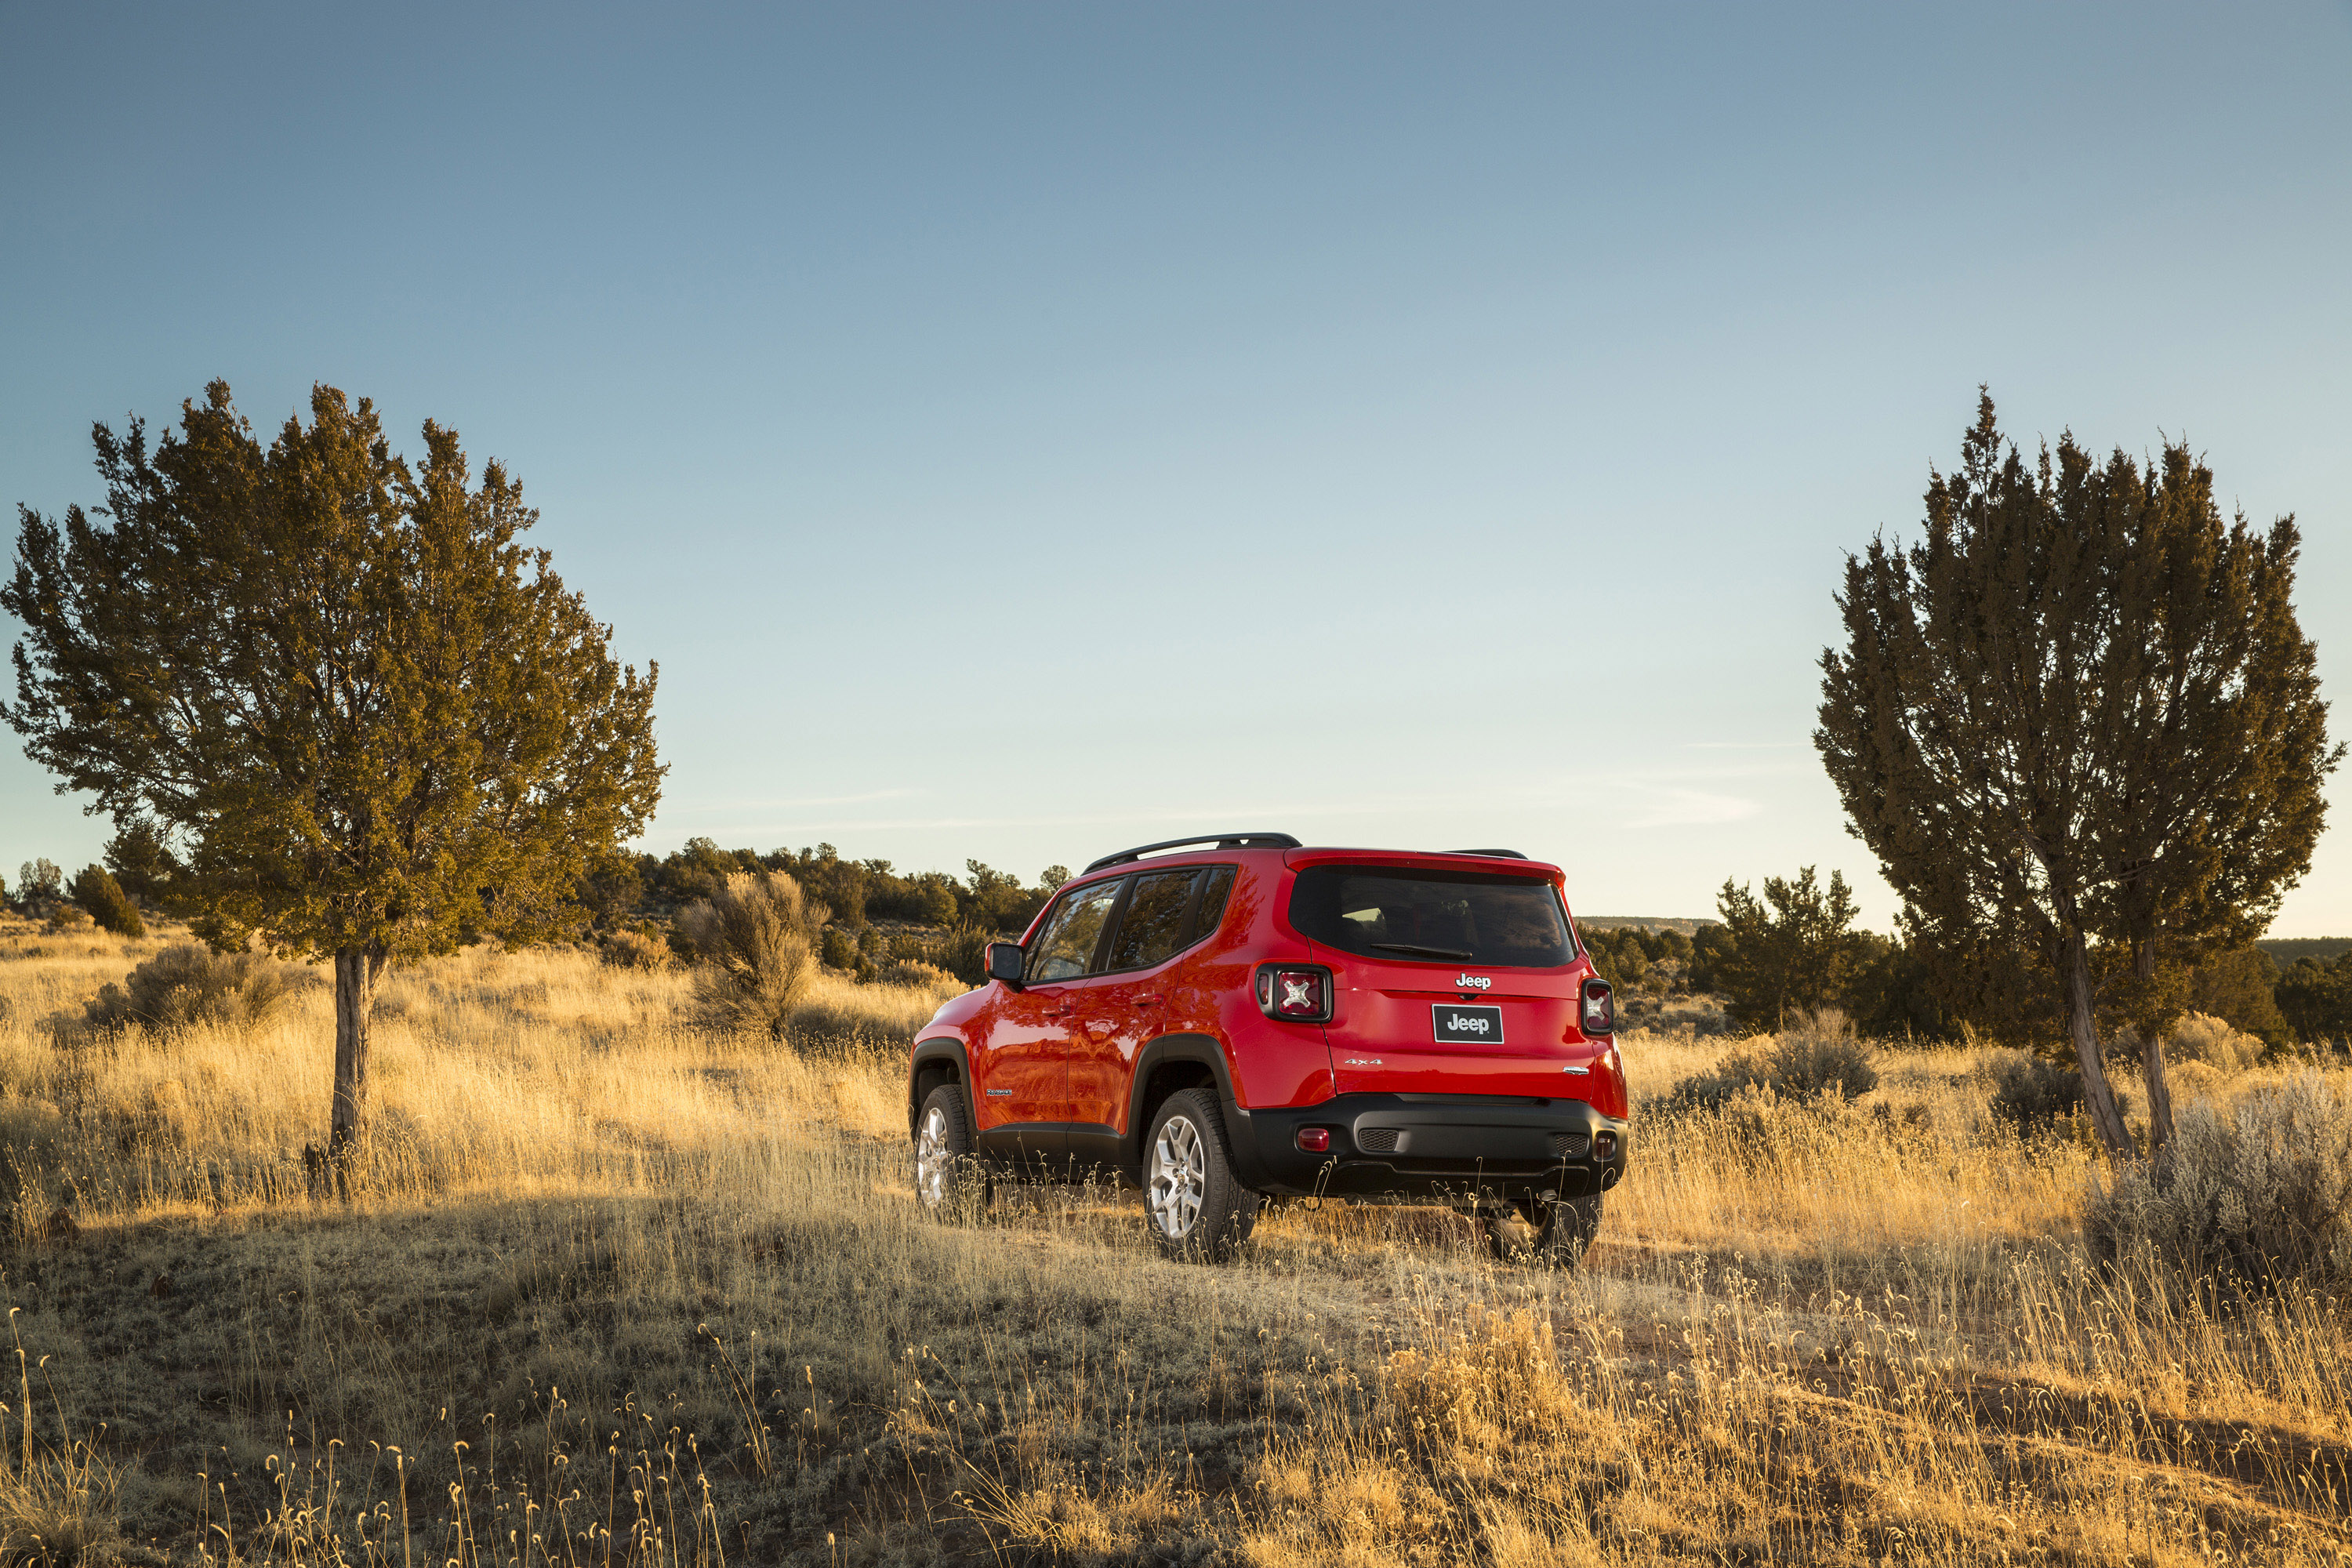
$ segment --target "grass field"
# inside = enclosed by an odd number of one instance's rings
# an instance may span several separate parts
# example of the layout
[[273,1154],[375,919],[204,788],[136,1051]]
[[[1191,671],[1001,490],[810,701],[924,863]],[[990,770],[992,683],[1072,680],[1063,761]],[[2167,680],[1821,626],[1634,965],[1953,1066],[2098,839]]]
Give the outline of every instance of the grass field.
[[[1155,1257],[1130,1194],[1076,1188],[1019,1193],[967,1228],[922,1221],[909,1194],[900,1070],[884,1047],[835,1037],[789,1048],[682,1027],[687,982],[564,951],[462,954],[394,977],[375,1041],[376,1133],[347,1203],[310,1197],[299,1152],[325,1121],[332,1022],[323,984],[256,1028],[58,1041],[41,1025],[159,946],[0,931],[0,1130],[16,1224],[2,1282],[25,1364],[0,1393],[0,1556],[70,1561],[435,1563],[837,1563],[2332,1562],[2352,1553],[2352,1336],[2340,1306],[2303,1293],[2227,1303],[2147,1262],[2104,1272],[2086,1258],[2076,1221],[2096,1165],[2076,1140],[2021,1143],[1985,1111],[1998,1052],[1882,1054],[1880,1087],[1855,1106],[1643,1126],[1587,1269],[1566,1275],[1492,1263],[1462,1219],[1438,1209],[1283,1208],[1230,1268],[1174,1267]],[[930,997],[838,985],[824,1016],[882,1038],[929,1016]],[[1723,1045],[1635,1036],[1623,1042],[1639,1098],[1712,1063]]]

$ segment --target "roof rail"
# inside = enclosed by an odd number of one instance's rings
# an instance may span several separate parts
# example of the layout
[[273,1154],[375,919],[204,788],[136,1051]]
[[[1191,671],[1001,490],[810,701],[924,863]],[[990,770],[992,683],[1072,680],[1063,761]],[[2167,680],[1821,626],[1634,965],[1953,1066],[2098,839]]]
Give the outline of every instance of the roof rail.
[[1521,852],[1505,848],[1473,848],[1445,851],[1451,854],[1468,856],[1528,859],[1528,856]]
[[1247,833],[1201,836],[1147,844],[1120,851],[1100,858],[1087,866],[1081,875],[1086,875],[1107,867],[1136,859],[1144,855],[1158,851],[1197,845],[1211,844],[1220,847],[1300,847],[1300,841],[1292,836],[1280,833]]

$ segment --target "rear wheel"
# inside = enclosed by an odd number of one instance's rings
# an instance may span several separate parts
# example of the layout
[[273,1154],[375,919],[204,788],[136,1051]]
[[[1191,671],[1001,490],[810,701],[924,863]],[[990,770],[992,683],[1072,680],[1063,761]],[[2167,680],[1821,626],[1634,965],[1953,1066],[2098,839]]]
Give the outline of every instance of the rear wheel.
[[916,1192],[920,1205],[927,1214],[948,1222],[974,1218],[989,1199],[989,1184],[973,1156],[970,1122],[961,1087],[951,1082],[940,1085],[927,1096],[918,1114],[914,1142]]
[[1228,1257],[1253,1231],[1261,1202],[1260,1194],[1242,1184],[1233,1170],[1221,1110],[1212,1091],[1196,1089],[1181,1091],[1163,1102],[1155,1116],[1146,1145],[1145,1204],[1148,1222],[1155,1241],[1169,1257],[1188,1260],[1220,1259]]
[[1570,1268],[1580,1265],[1597,1234],[1602,1211],[1602,1194],[1595,1194],[1581,1197],[1543,1202],[1482,1216],[1481,1226],[1491,1252],[1501,1260]]

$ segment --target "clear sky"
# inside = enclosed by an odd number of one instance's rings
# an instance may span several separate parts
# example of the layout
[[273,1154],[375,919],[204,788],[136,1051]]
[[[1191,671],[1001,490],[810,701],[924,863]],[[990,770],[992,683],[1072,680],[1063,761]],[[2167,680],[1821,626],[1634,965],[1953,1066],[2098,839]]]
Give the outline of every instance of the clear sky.
[[[2297,512],[2308,536],[2298,603],[2332,694],[2352,690],[2352,5],[2232,6],[866,5],[826,8],[0,5],[0,499],[51,512],[100,500],[88,431],[137,412],[159,426],[217,375],[266,431],[324,381],[377,400],[408,451],[430,416],[522,476],[547,545],[633,661],[658,660],[667,794],[647,845],[807,846],[959,871],[969,856],[1022,874],[1186,831],[1277,828],[1326,843],[1513,846],[1569,866],[1571,903],[1587,913],[1706,915],[1723,879],[1841,867],[1883,928],[1893,905],[1809,745],[1842,552],[1916,524],[1930,464],[1950,465],[1983,382],[2013,431],[2144,451],[2185,432],[2251,517]],[[0,749],[0,862],[92,859],[106,834],[6,740]],[[2338,775],[2336,826],[2274,932],[2352,933],[2352,788]]]

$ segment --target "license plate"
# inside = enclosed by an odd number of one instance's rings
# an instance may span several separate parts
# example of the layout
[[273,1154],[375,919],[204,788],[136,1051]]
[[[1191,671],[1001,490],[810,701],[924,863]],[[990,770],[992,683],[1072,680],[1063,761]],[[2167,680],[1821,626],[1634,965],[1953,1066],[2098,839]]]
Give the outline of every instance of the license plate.
[[1503,1013],[1500,1007],[1434,1004],[1433,1007],[1433,1037],[1436,1042],[1495,1045],[1503,1044]]

